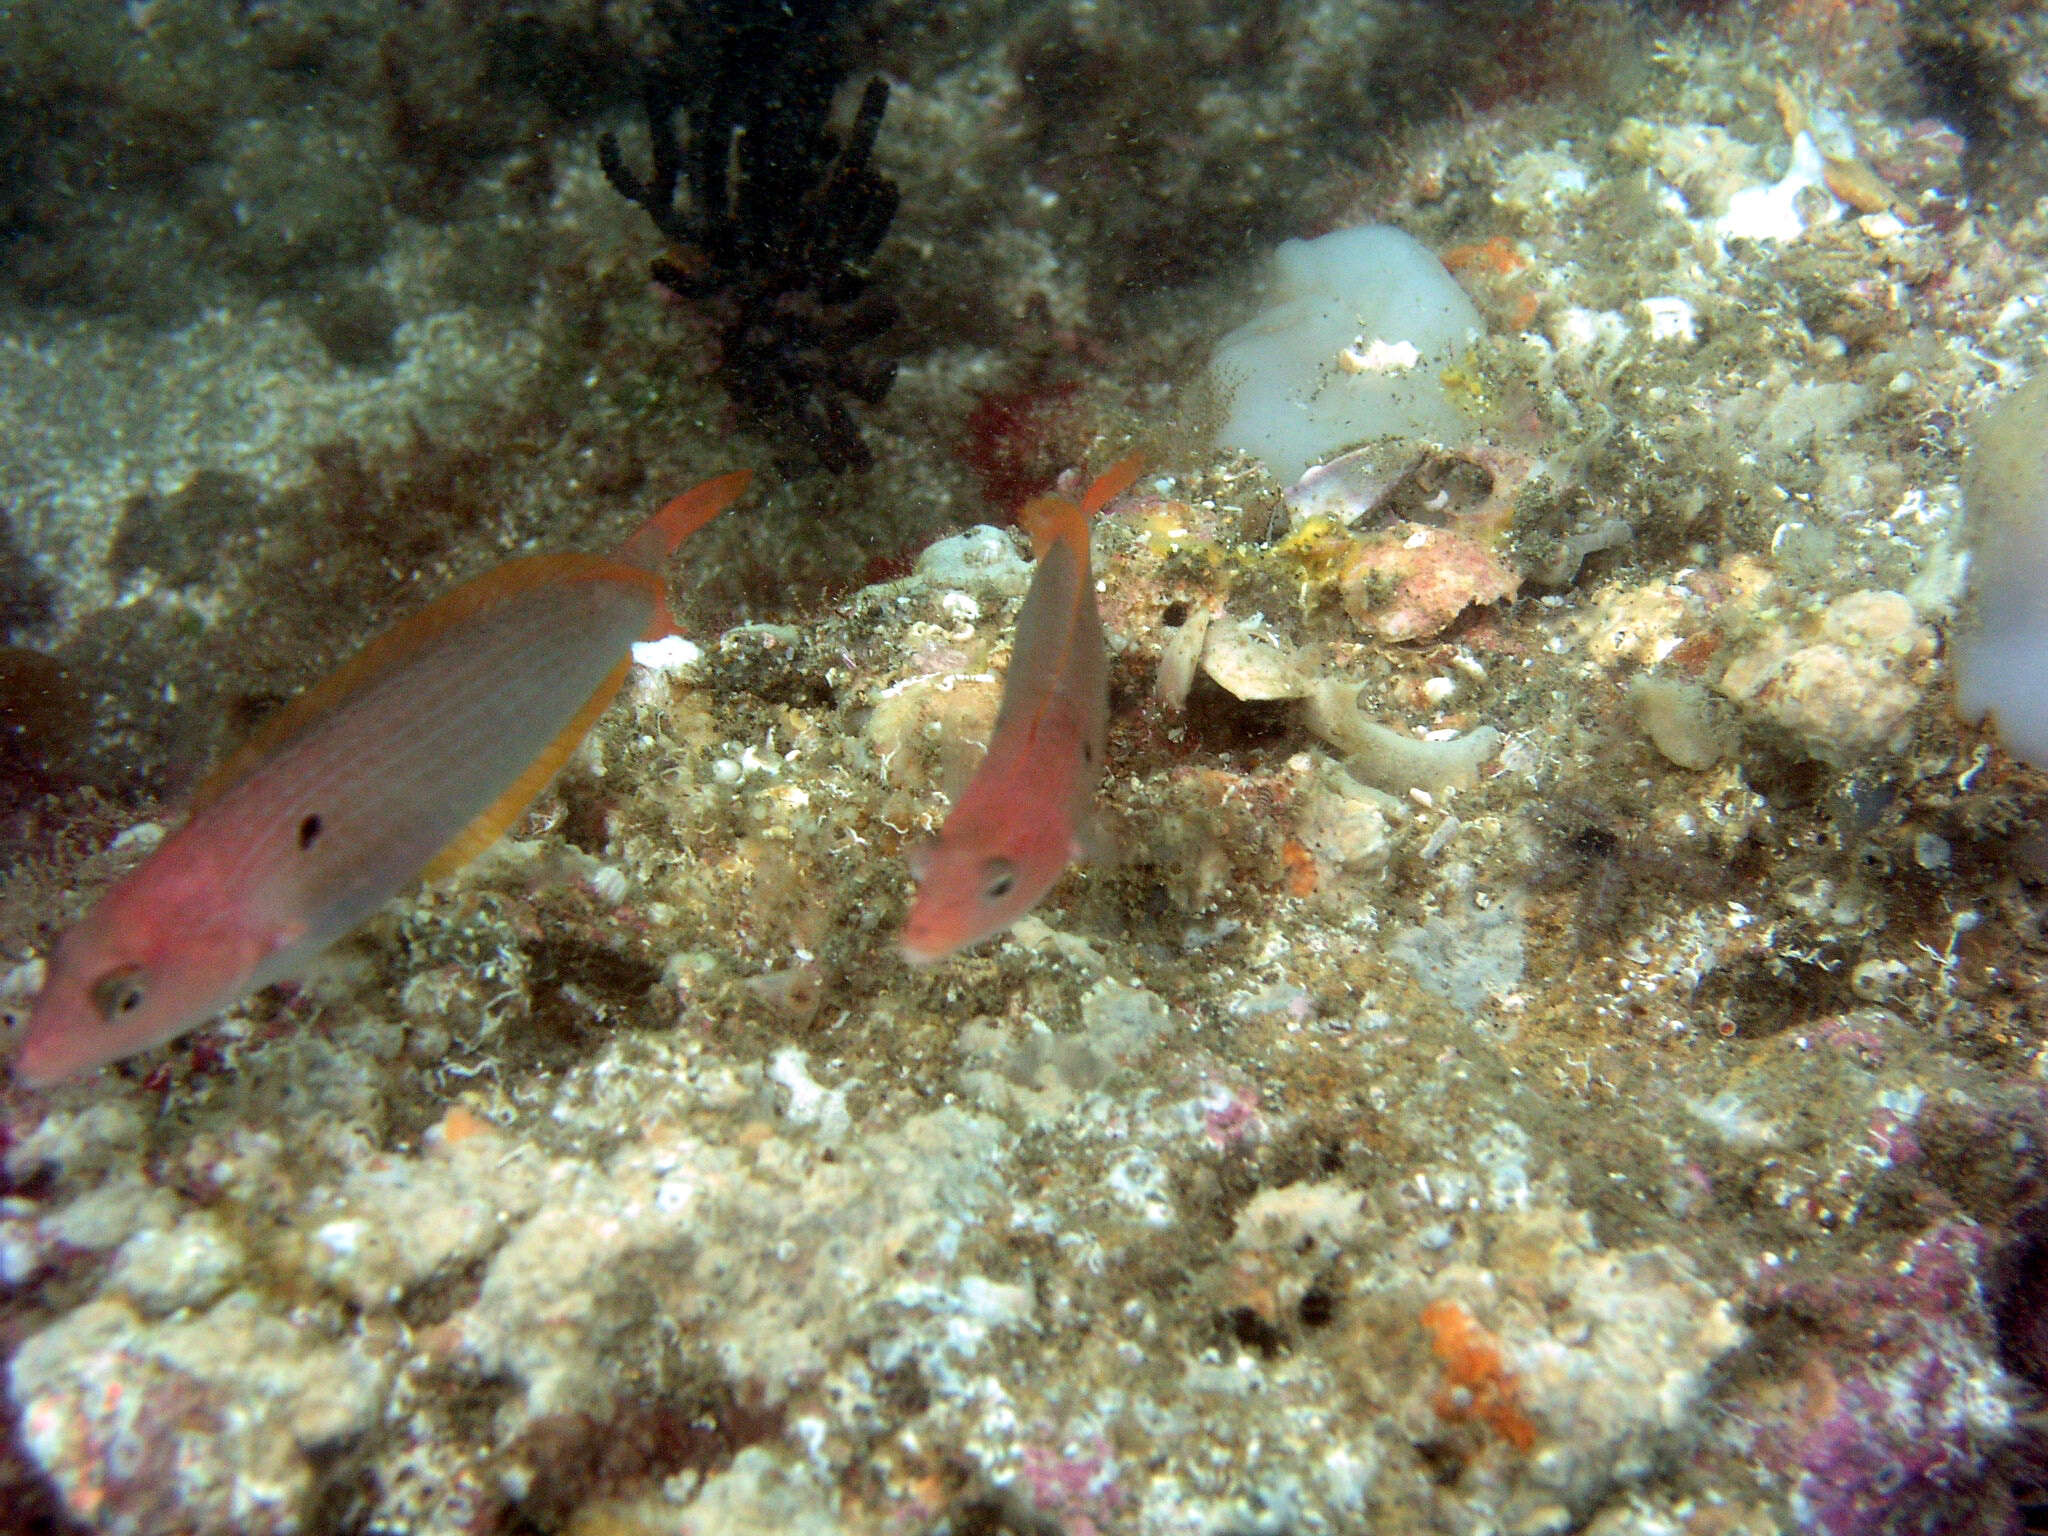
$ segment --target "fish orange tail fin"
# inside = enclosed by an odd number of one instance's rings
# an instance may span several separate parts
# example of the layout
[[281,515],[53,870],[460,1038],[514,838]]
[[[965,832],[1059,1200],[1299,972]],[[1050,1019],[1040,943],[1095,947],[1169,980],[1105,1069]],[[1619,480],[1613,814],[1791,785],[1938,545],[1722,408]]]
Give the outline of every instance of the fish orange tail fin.
[[680,494],[655,513],[618,548],[617,559],[649,569],[656,569],[685,539],[714,518],[743,493],[751,481],[751,471],[740,470],[713,477]]
[[1144,469],[1144,455],[1135,451],[1119,460],[1097,477],[1084,493],[1080,501],[1080,508],[1084,517],[1091,517],[1112,501],[1129,489]]
[[1017,512],[1017,521],[1033,539],[1035,553],[1040,556],[1063,536],[1086,548],[1088,519],[1129,488],[1143,469],[1143,456],[1134,453],[1117,462],[1095,479],[1077,503],[1053,495],[1034,498]]
[[1086,518],[1075,503],[1058,496],[1035,497],[1018,510],[1015,521],[1032,539],[1034,555],[1041,558],[1050,547],[1064,539],[1083,547],[1087,544]]

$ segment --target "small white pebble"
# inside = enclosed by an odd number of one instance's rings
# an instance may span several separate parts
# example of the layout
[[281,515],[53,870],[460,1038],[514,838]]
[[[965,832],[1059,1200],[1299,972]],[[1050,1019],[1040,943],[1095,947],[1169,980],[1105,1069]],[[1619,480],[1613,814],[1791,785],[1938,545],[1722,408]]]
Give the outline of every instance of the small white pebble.
[[1461,829],[1462,824],[1456,816],[1447,817],[1435,828],[1421,850],[1421,858],[1426,861],[1433,860]]
[[347,1258],[357,1252],[368,1225],[360,1219],[346,1219],[327,1223],[314,1233],[315,1240],[338,1257]]
[[1369,344],[1363,335],[1338,354],[1338,367],[1351,374],[1405,372],[1416,367],[1420,361],[1420,352],[1412,342],[1390,343],[1382,339],[1374,339]]
[[165,835],[165,830],[159,823],[143,822],[130,827],[118,835],[110,845],[110,851],[148,851],[155,848]]
[[1697,312],[1689,301],[1672,295],[1642,299],[1639,303],[1647,321],[1650,337],[1656,341],[1673,341],[1689,347],[1697,341]]
[[656,640],[634,643],[631,648],[633,663],[649,671],[659,673],[675,673],[694,666],[704,654],[698,645],[678,634],[672,634]]
[[1932,871],[1948,869],[1951,861],[1951,846],[1946,840],[1933,833],[1921,833],[1915,840],[1915,859],[1921,868]]

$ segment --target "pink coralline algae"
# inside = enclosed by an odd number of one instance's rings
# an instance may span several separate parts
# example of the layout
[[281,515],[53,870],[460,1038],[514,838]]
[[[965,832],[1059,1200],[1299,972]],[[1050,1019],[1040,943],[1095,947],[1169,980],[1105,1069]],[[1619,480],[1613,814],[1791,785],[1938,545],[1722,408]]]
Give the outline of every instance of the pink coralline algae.
[[1256,1091],[1246,1087],[1233,1087],[1216,1083],[1211,1085],[1205,1101],[1204,1133],[1215,1146],[1226,1148],[1244,1141],[1257,1139],[1264,1133]]
[[2009,1380],[1994,1358],[1992,1326],[1978,1280],[1989,1244],[1978,1227],[1954,1220],[1932,1228],[1893,1259],[1881,1255],[1863,1272],[1774,1283],[1759,1299],[1768,1310],[1812,1326],[1826,1340],[1807,1358],[1788,1403],[1750,1405],[1761,1422],[1756,1445],[1766,1463],[1785,1479],[1802,1528],[1828,1536],[1912,1536],[1941,1530],[1947,1536],[1986,1536],[2016,1529],[2010,1493],[1986,1462],[2015,1432]]
[[1068,1536],[1098,1536],[1117,1527],[1116,1517],[1125,1500],[1118,1482],[1119,1467],[1107,1442],[1096,1435],[1086,1447],[1070,1446],[1056,1451],[1037,1444],[1025,1445],[1022,1457],[1022,1476],[1036,1511],[1054,1517]]
[[1399,522],[1364,539],[1339,580],[1346,610],[1358,625],[1385,640],[1397,642],[1427,638],[1443,631],[1468,608],[1512,598],[1519,589],[1521,577],[1479,540],[1455,530]]
[[1874,1157],[1885,1163],[1898,1164],[1918,1162],[1924,1153],[1909,1118],[1889,1108],[1882,1107],[1873,1111],[1868,1129],[1868,1144]]

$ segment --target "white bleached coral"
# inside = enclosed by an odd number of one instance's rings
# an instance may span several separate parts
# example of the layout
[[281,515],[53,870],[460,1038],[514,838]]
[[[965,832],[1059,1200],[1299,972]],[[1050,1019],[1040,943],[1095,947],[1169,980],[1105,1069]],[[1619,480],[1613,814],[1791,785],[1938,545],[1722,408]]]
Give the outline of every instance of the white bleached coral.
[[758,1382],[772,1395],[827,1366],[854,1335],[882,1338],[907,1325],[888,1301],[900,1253],[952,1249],[994,1196],[993,1160],[1004,1138],[995,1123],[953,1108],[914,1118],[895,1132],[868,1136],[826,1155],[809,1140],[766,1135],[744,1146],[714,1144],[684,1135],[629,1143],[601,1169],[576,1165],[492,1258],[475,1304],[451,1320],[458,1353],[483,1373],[508,1373],[523,1385],[527,1416],[592,1408],[606,1402],[635,1363],[614,1358],[616,1342],[637,1315],[620,1277],[642,1262],[661,1275],[661,1316],[712,1346],[729,1376]]

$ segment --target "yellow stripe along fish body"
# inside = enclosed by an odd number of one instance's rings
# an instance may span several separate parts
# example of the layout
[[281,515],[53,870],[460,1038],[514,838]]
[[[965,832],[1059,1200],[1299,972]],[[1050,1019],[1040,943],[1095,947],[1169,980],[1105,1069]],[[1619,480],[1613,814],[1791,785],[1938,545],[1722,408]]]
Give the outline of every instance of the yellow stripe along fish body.
[[560,553],[512,559],[400,622],[269,720],[195,795],[189,818],[58,941],[13,1069],[23,1083],[43,1085],[175,1037],[258,988],[291,975],[413,881],[449,873],[494,841],[542,790],[618,692],[635,642],[671,630],[658,562],[743,492],[750,476],[739,471],[709,480],[670,502],[610,557]]

